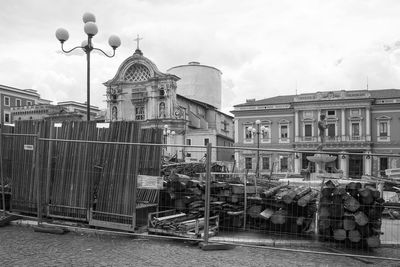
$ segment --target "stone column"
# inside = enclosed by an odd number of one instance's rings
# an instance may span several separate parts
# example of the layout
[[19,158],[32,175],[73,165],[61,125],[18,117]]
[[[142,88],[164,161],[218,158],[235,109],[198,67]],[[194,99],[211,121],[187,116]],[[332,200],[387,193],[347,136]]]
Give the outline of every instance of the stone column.
[[294,166],[294,172],[296,173],[300,173],[301,171],[301,157],[300,153],[296,153],[297,156],[298,154],[298,159],[295,155]]
[[368,106],[366,109],[366,141],[371,141],[371,122],[370,109]]
[[346,139],[346,122],[345,113],[345,109],[343,109],[345,108],[341,109],[341,137],[342,141],[345,141]]

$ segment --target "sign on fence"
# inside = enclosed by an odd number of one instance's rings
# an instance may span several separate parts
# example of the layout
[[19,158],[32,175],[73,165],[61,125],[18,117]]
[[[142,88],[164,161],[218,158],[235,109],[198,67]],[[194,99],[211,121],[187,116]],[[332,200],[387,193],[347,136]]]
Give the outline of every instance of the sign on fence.
[[138,175],[138,181],[137,186],[138,188],[157,189],[162,189],[163,187],[163,181],[162,177],[158,176],[140,175]]
[[33,145],[29,145],[25,144],[24,146],[24,150],[34,151],[32,150],[34,150],[34,146]]

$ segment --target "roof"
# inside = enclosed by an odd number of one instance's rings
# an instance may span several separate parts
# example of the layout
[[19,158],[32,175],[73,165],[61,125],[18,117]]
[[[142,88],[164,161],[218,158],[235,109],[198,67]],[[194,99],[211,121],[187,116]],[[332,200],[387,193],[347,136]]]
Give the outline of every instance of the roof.
[[371,92],[371,97],[374,98],[380,99],[387,98],[396,98],[400,97],[400,89],[379,89],[377,90],[369,90],[370,94]]
[[248,102],[236,105],[233,107],[248,106],[256,105],[275,104],[284,104],[293,102],[295,95],[286,95],[282,96],[279,96],[263,99],[255,101],[248,101]]
[[178,97],[186,100],[197,104],[207,109],[215,110],[216,112],[224,115],[233,119],[233,116],[230,115],[223,112],[219,110],[214,106],[204,102],[197,100],[192,99],[179,94],[176,94],[177,96]]
[[[285,104],[292,103],[294,100],[295,95],[285,95],[281,96],[277,96],[254,101],[248,101],[245,103],[239,104],[234,106],[234,107],[263,105],[274,104]],[[368,91],[371,95],[371,98],[376,99],[398,98],[400,97],[400,89],[377,89],[375,90],[368,90]],[[346,92],[357,91],[367,91],[367,90],[349,90]]]

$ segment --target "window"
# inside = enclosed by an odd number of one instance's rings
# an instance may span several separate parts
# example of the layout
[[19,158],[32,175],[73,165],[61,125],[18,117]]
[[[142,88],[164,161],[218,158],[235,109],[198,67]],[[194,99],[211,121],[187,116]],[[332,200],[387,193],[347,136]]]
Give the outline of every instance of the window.
[[388,122],[386,121],[383,121],[379,122],[379,135],[380,137],[384,137],[388,136]]
[[264,129],[261,133],[261,139],[265,141],[269,141],[270,137],[270,126],[268,125],[263,125]]
[[10,98],[5,96],[4,99],[4,106],[10,106]]
[[222,124],[221,129],[223,131],[228,132],[228,127],[229,123],[225,120],[220,123]]
[[280,159],[280,168],[281,172],[284,172],[288,170],[288,157],[286,156],[281,156]]
[[381,157],[379,160],[379,168],[380,172],[379,170],[381,176],[385,176],[386,174],[385,175],[385,170],[388,169],[388,158],[386,157]]
[[204,140],[204,144],[206,147],[209,143],[209,138],[205,138]]
[[145,120],[145,107],[142,105],[140,105],[135,107],[135,120],[141,121]]
[[390,141],[390,135],[391,127],[390,123],[391,117],[387,116],[381,116],[375,119],[377,119],[377,141],[381,141],[385,142]]
[[191,146],[192,144],[192,140],[190,139],[186,139],[186,145]]
[[286,125],[281,125],[280,130],[281,130],[280,132],[280,136],[283,140],[284,139],[288,138],[288,126]]
[[289,137],[289,124],[290,122],[286,120],[281,120],[279,123],[279,143],[288,143],[290,142]]
[[356,122],[357,123],[353,122],[351,125],[351,133],[353,137],[359,137],[360,135],[360,123]]
[[27,106],[31,106],[32,104],[32,102],[31,101],[27,101]]
[[311,137],[312,135],[312,124],[305,124],[304,132],[304,136],[307,137]]
[[329,139],[334,139],[336,135],[336,125],[334,123],[331,123],[327,124],[327,132]]
[[16,99],[16,107],[20,107],[21,105],[21,99]]
[[11,118],[10,113],[4,113],[4,123],[11,123]]
[[267,170],[271,169],[270,168],[270,158],[268,157],[262,157],[262,169]]
[[336,114],[335,110],[328,110],[327,112],[327,116],[334,117]]
[[252,139],[252,135],[253,136],[251,129],[250,131],[251,127],[252,126],[245,126],[245,139],[248,139],[246,140]]
[[246,157],[245,160],[245,169],[250,170],[248,169],[252,169],[252,158],[250,157]]

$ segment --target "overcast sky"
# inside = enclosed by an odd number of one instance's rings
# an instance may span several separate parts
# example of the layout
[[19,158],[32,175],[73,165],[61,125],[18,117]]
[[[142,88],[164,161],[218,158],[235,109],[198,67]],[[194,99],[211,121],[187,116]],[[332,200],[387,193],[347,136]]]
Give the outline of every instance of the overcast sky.
[[67,55],[60,53],[60,45],[55,36],[56,28],[63,27],[69,31],[70,39],[64,44],[68,49],[80,44],[84,39],[82,16],[85,12],[93,12],[96,16],[99,33],[93,38],[95,46],[111,52],[106,41],[111,34],[119,35],[123,43],[114,58],[107,58],[98,54],[92,54],[91,85],[92,104],[105,108],[105,88],[102,83],[114,77],[119,66],[125,59],[133,54],[136,47],[135,39],[137,34],[144,38],[139,45],[144,54],[157,65],[160,71],[165,72],[171,67],[195,61],[218,68],[223,72],[222,110],[226,112],[232,110],[233,105],[242,103],[251,98],[261,99],[279,95],[313,92],[319,91],[367,89],[367,80],[370,89],[400,88],[400,0],[337,0],[333,1],[301,0],[248,0],[90,0],[0,0],[0,84],[23,89],[36,89],[42,97],[56,102],[72,100],[86,102],[86,60],[83,52]]

